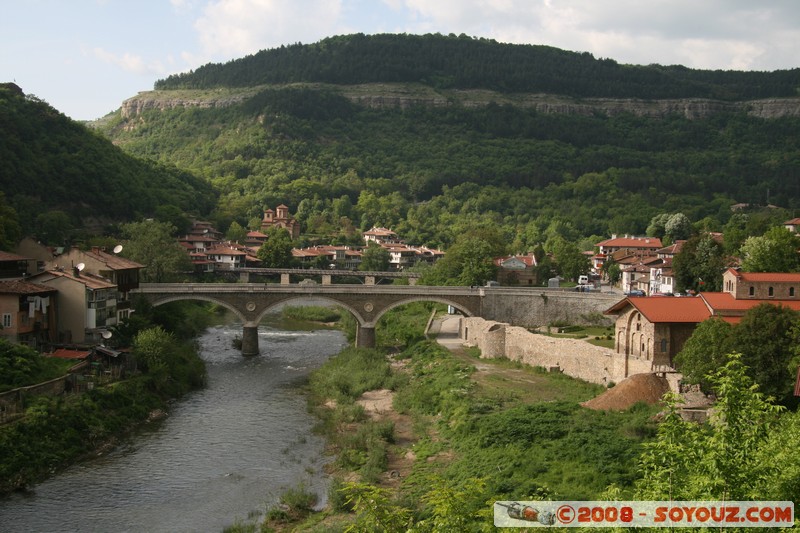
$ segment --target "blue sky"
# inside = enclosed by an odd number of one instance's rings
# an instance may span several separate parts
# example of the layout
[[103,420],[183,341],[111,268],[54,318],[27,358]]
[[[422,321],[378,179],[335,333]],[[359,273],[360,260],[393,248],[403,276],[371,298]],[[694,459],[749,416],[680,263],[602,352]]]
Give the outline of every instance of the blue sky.
[[118,109],[123,100],[153,88],[155,80],[211,62],[223,62],[284,44],[315,42],[329,36],[351,33],[451,33],[496,39],[500,42],[542,44],[633,64],[676,64],[705,69],[770,70],[800,68],[800,0],[135,0],[0,0],[0,81],[15,81],[26,93],[35,95],[76,120],[91,120]]

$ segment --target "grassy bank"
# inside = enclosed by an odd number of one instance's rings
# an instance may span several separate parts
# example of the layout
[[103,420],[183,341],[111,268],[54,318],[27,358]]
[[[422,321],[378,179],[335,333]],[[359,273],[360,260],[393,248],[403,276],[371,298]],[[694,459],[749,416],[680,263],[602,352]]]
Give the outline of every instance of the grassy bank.
[[[319,429],[326,437],[333,456],[328,508],[323,512],[289,513],[285,504],[279,517],[272,511],[261,525],[242,526],[234,531],[342,531],[351,526],[356,531],[476,531],[492,529],[491,502],[498,500],[567,499],[601,499],[610,487],[621,497],[631,494],[642,443],[654,437],[653,409],[640,404],[625,412],[596,412],[579,405],[603,391],[602,387],[503,360],[480,360],[475,349],[451,351],[424,338],[423,329],[431,307],[409,307],[388,318],[389,324],[378,324],[379,350],[347,349],[314,373],[309,382],[311,407],[320,419]],[[371,409],[366,398],[374,398],[377,391],[390,400],[390,408]],[[396,351],[402,339],[408,339],[404,350]]]

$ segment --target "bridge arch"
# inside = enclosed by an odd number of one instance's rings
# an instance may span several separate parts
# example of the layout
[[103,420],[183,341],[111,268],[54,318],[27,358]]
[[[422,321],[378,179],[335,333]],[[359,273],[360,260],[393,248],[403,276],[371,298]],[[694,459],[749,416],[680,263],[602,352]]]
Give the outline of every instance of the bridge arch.
[[367,327],[375,327],[382,316],[386,314],[389,311],[400,306],[417,302],[435,302],[451,306],[467,317],[473,316],[472,312],[464,306],[452,300],[446,298],[434,296],[417,296],[413,297],[410,297],[393,302],[382,309],[377,313],[373,320],[363,326]]
[[234,305],[224,300],[218,299],[211,296],[192,294],[187,294],[185,295],[177,295],[154,299],[149,299],[150,304],[155,307],[177,301],[196,300],[201,301],[205,301],[219,305],[229,310],[244,322],[248,321],[241,311]]
[[269,304],[257,315],[254,321],[259,324],[264,317],[280,305],[296,301],[302,302],[304,300],[311,298],[315,300],[323,300],[348,311],[355,319],[358,325],[365,323],[363,316],[353,307],[347,303],[340,300],[322,295],[298,295],[296,296],[291,296],[280,301]]

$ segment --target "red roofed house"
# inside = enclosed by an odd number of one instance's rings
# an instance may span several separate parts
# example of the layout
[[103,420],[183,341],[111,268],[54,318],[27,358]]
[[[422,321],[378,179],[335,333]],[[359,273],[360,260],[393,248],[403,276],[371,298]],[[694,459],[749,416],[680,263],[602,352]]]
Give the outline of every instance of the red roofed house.
[[206,254],[209,260],[214,261],[216,270],[232,270],[238,268],[242,268],[246,267],[246,261],[248,253],[229,244],[223,244],[219,243],[213,247],[206,250]]
[[0,281],[0,316],[1,322],[0,336],[13,343],[25,344],[37,349],[40,345],[55,341],[57,333],[56,324],[58,291],[53,287],[21,280]]
[[655,255],[658,250],[662,248],[662,243],[660,239],[655,237],[636,237],[630,236],[618,237],[612,234],[612,238],[600,242],[595,245],[599,250],[592,258],[592,265],[596,272],[600,272],[609,256],[618,252],[624,251],[626,256],[635,254],[640,256],[647,255]]
[[533,254],[522,256],[513,255],[494,259],[494,263],[497,268],[497,281],[502,285],[517,285],[534,286],[539,284],[536,270],[537,262]]
[[764,303],[784,306],[800,311],[800,273],[745,273],[729,268],[723,275],[723,292],[702,293],[693,298],[651,297],[625,298],[609,309],[604,314],[617,315],[615,352],[628,356],[650,360],[654,371],[672,368],[672,359],[681,349],[699,323],[713,316],[735,324],[749,309]]
[[785,228],[792,232],[800,234],[800,218],[794,218],[784,222],[783,225]]

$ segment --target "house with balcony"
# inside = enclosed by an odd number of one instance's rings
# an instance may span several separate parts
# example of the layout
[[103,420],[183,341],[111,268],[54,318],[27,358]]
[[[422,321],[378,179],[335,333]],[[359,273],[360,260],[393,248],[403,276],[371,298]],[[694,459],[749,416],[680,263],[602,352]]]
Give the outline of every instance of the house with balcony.
[[108,281],[117,286],[118,293],[115,297],[118,321],[124,321],[134,310],[130,296],[131,292],[139,287],[140,277],[140,272],[144,265],[121,256],[122,247],[118,246],[111,253],[100,247],[93,247],[89,250],[82,250],[75,248],[69,249],[46,264],[47,269],[55,269],[70,270],[75,268],[79,265],[83,265],[81,270],[82,274],[92,274]]
[[58,291],[53,287],[24,280],[1,280],[0,285],[0,317],[1,321],[0,336],[12,343],[23,344],[38,350],[41,346],[54,342],[57,338],[57,325]]
[[63,343],[92,344],[101,343],[102,334],[109,327],[118,324],[117,311],[117,302],[118,288],[114,283],[102,277],[75,269],[54,269],[35,274],[26,280],[57,290],[58,294],[57,325],[57,337],[54,342]]
[[248,252],[242,250],[227,243],[219,243],[205,251],[207,259],[214,262],[215,270],[233,270],[239,268],[243,268],[247,266],[247,262]]

